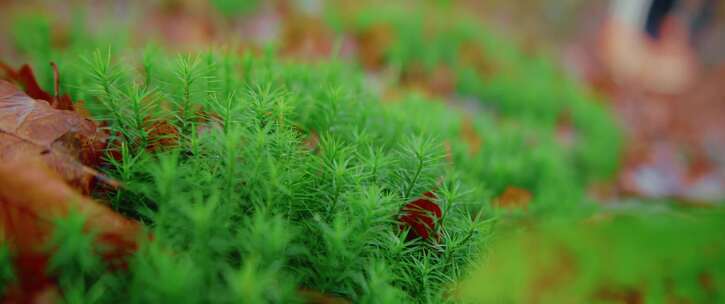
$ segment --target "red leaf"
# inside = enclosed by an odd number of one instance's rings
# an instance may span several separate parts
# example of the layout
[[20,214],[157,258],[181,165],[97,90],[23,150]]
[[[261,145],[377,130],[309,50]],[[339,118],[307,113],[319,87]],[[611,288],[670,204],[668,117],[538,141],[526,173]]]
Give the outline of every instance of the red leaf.
[[442,216],[442,212],[439,206],[430,200],[437,197],[431,192],[426,192],[423,197],[413,201],[404,206],[402,210],[403,213],[398,220],[403,223],[400,227],[401,230],[405,229],[406,224],[411,228],[407,238],[410,240],[419,237],[427,239],[432,235],[437,235],[435,232],[435,227],[436,219],[440,219]]
[[26,93],[31,97],[35,99],[39,99],[44,100],[51,102],[53,97],[48,93],[41,88],[40,87],[30,66],[26,64],[22,65],[20,69],[16,71],[4,63],[0,62],[0,69],[4,70],[6,74],[7,79],[22,85]]
[[27,95],[35,99],[47,101],[53,108],[61,110],[74,110],[73,102],[68,94],[59,97],[59,75],[57,66],[55,63],[51,63],[53,69],[54,79],[54,94],[52,95],[47,92],[40,87],[30,66],[26,64],[22,65],[20,69],[16,71],[7,65],[0,61],[0,67],[6,74],[5,78],[22,86]]

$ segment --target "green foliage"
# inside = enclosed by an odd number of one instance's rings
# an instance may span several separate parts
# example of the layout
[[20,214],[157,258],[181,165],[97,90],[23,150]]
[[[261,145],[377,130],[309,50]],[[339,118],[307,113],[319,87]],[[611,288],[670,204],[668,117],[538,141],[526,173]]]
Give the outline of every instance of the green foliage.
[[64,300],[69,303],[99,303],[107,301],[110,291],[114,287],[115,279],[111,273],[107,272],[107,268],[100,255],[105,248],[96,246],[94,232],[84,232],[85,218],[77,213],[72,212],[68,217],[56,219],[55,228],[50,242],[52,255],[48,263],[47,270],[49,274],[57,277],[59,287],[63,290]]
[[725,265],[723,240],[719,232],[725,228],[721,210],[701,212],[663,211],[649,211],[640,207],[636,211],[616,212],[604,218],[600,215],[590,218],[571,217],[536,220],[530,228],[514,229],[509,233],[498,235],[500,240],[493,245],[486,259],[461,287],[462,299],[475,303],[501,302],[580,303],[610,303],[618,297],[636,297],[645,303],[687,302],[694,303],[721,303],[724,299]]
[[394,38],[389,45],[380,45],[386,55],[386,64],[403,70],[421,67],[430,74],[438,67],[447,67],[453,70],[457,95],[474,98],[484,106],[484,110],[511,121],[529,126],[526,131],[539,138],[554,138],[562,118],[570,115],[573,124],[576,145],[569,151],[558,151],[564,161],[577,168],[575,174],[578,181],[589,182],[608,178],[613,174],[619,163],[621,136],[610,114],[599,101],[551,64],[551,60],[542,54],[526,54],[508,40],[487,30],[484,24],[471,14],[444,4],[418,5],[402,2],[367,1],[349,15],[339,15],[348,11],[332,5],[327,14],[327,21],[341,31],[364,31],[375,26],[386,26]]
[[[115,134],[108,159],[111,166],[107,173],[124,182],[125,188],[107,197],[118,210],[145,222],[156,239],[142,245],[123,273],[109,272],[93,249],[93,235],[81,234],[82,218],[72,217],[59,222],[54,244],[58,246],[50,271],[59,276],[66,301],[112,301],[155,302],[172,299],[182,302],[203,302],[239,299],[283,303],[301,301],[297,288],[303,287],[364,302],[391,301],[435,302],[442,300],[445,288],[463,274],[465,265],[472,259],[486,233],[478,230],[482,221],[473,219],[470,212],[487,204],[466,194],[468,187],[446,167],[442,143],[428,132],[416,131],[408,122],[395,120],[397,110],[385,109],[372,97],[361,91],[359,75],[348,66],[334,61],[313,66],[282,62],[266,55],[251,60],[223,51],[211,51],[197,56],[170,57],[148,51],[140,58],[145,76],[123,67],[130,64],[116,61],[109,49],[75,59],[86,67],[77,93],[87,97],[86,105]],[[445,215],[437,226],[440,239],[405,241],[407,230],[398,228],[397,217],[403,205],[427,191],[435,190]],[[155,152],[145,148],[154,141],[147,122],[169,120],[178,136],[176,144]],[[310,149],[302,143],[319,133],[319,143]],[[392,120],[400,129],[388,128]],[[238,75],[241,66],[247,73]]]

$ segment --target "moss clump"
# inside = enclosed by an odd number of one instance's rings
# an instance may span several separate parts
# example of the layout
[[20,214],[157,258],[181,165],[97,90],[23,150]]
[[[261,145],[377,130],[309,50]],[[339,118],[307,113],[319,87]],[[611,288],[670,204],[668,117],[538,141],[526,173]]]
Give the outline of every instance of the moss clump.
[[[152,45],[140,50],[125,43],[128,33],[96,36],[79,30],[63,49],[51,46],[47,22],[43,17],[19,18],[15,27],[16,48],[32,62],[45,88],[53,87],[48,61],[59,63],[61,93],[69,93],[106,126],[111,137],[103,171],[125,185],[117,191],[96,193],[117,211],[143,222],[154,241],[143,241],[124,269],[110,269],[92,248],[94,234],[83,232],[83,217],[73,216],[58,220],[49,272],[58,278],[63,298],[69,302],[304,302],[316,291],[363,303],[431,303],[507,299],[517,302],[530,293],[516,283],[537,276],[535,265],[502,262],[502,280],[493,270],[470,271],[470,266],[493,250],[491,262],[521,247],[489,247],[491,240],[518,240],[505,232],[536,222],[561,219],[530,236],[541,236],[540,242],[570,246],[587,280],[564,292],[574,299],[588,297],[606,280],[625,285],[644,276],[653,281],[669,276],[661,261],[676,257],[677,279],[690,282],[692,274],[722,261],[685,255],[684,247],[700,248],[715,236],[722,220],[712,217],[693,227],[675,216],[653,215],[654,220],[639,219],[579,230],[579,220],[602,211],[584,195],[587,183],[609,176],[616,167],[620,136],[608,112],[595,99],[541,58],[532,58],[505,41],[480,31],[480,25],[466,16],[451,24],[442,21],[457,11],[441,3],[441,16],[421,9],[410,18],[393,8],[355,12],[355,19],[329,17],[336,30],[356,32],[383,25],[399,38],[382,49],[384,66],[399,72],[395,87],[405,86],[412,72],[421,69],[427,73],[443,66],[455,77],[454,89],[446,97],[474,97],[479,110],[471,111],[407,90],[384,102],[365,85],[365,74],[358,65],[333,58],[305,64],[279,56],[271,46],[258,52],[221,48],[203,52],[177,54]],[[408,238],[410,228],[400,224],[401,208],[430,191],[443,216],[434,218],[434,238]],[[492,203],[511,186],[530,192],[527,210],[502,211]],[[486,288],[456,296],[453,287],[466,277],[484,279]],[[618,248],[610,268],[602,268],[596,258],[607,254],[608,235],[626,236],[611,243]],[[558,137],[562,119],[575,131],[573,144],[562,144]],[[701,240],[688,240],[681,249],[675,246],[679,229],[704,236]],[[464,57],[469,48],[487,58]],[[0,252],[0,265],[10,265],[10,257]],[[11,280],[10,270],[1,272],[0,283]],[[709,295],[693,293],[693,299],[716,299]],[[435,31],[427,31],[422,20],[430,21]],[[639,263],[652,256],[657,263]],[[351,25],[333,20],[356,20]],[[218,8],[231,4],[216,0]],[[653,254],[637,254],[650,247]],[[520,249],[515,258],[529,253]]]

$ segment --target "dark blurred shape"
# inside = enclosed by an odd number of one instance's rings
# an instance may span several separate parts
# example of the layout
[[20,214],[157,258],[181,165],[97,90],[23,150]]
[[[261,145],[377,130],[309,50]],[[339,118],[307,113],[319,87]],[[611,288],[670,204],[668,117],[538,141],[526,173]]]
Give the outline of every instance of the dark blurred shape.
[[645,28],[647,33],[652,37],[656,39],[660,37],[661,28],[665,18],[669,15],[675,6],[677,2],[676,0],[653,0],[649,10],[648,16],[647,16]]

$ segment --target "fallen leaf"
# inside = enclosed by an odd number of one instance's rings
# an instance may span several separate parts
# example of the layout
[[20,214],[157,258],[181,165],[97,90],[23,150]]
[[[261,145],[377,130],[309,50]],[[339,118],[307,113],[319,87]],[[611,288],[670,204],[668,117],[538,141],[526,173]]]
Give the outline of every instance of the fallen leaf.
[[52,100],[50,101],[51,107],[62,110],[71,110],[71,111],[75,110],[74,105],[72,101],[70,96],[67,94],[60,96],[59,92],[60,84],[60,77],[57,65],[53,62],[50,63],[53,69],[54,77],[54,94]]
[[87,218],[87,228],[99,234],[99,241],[124,252],[135,250],[136,240],[140,227],[135,221],[129,220],[106,207],[84,196],[65,182],[62,177],[52,170],[39,159],[35,158],[22,157],[14,160],[0,163],[0,202],[2,206],[0,210],[0,218],[5,237],[15,249],[32,252],[38,250],[38,246],[42,246],[49,235],[49,230],[55,218],[65,216],[72,210],[81,214]]
[[531,201],[532,199],[532,194],[528,190],[521,188],[510,186],[508,186],[501,195],[494,199],[494,206],[502,208],[507,208],[511,209],[516,208],[521,208],[526,209]]
[[431,235],[436,235],[435,230],[436,219],[440,219],[442,216],[442,212],[439,206],[431,200],[437,197],[431,192],[426,192],[423,196],[409,203],[402,209],[403,215],[400,216],[399,221],[404,224],[399,227],[403,231],[408,225],[411,229],[407,237],[408,241],[418,237],[420,237],[427,240]]
[[0,61],[0,68],[6,73],[5,78],[22,86],[27,95],[35,99],[44,100],[48,102],[53,108],[63,110],[74,110],[73,103],[69,95],[66,94],[62,96],[59,95],[59,75],[57,66],[55,63],[51,63],[54,74],[54,94],[52,95],[47,92],[40,87],[30,66],[26,64],[16,71],[9,66]]
[[460,135],[463,140],[468,146],[469,154],[474,157],[480,150],[483,143],[483,141],[476,131],[474,127],[472,119],[469,117],[465,117],[462,122]]
[[84,193],[89,193],[91,184],[94,178],[115,185],[111,181],[101,175],[92,168],[100,162],[107,135],[99,130],[93,121],[87,119],[72,111],[54,109],[49,103],[31,98],[19,90],[9,82],[0,80],[0,162],[7,162],[21,157],[36,155],[42,157],[48,166],[54,169],[69,183]]
[[41,88],[40,87],[30,66],[26,64],[22,65],[20,69],[16,71],[6,64],[0,61],[0,67],[5,73],[5,79],[15,82],[21,85],[29,96],[35,99],[45,100],[51,102],[52,96]]
[[147,118],[147,122],[150,122],[150,127],[148,127],[148,131],[149,143],[146,148],[150,152],[160,151],[167,148],[177,146],[179,139],[179,132],[177,128],[169,122],[165,120],[156,120],[152,122]]
[[385,51],[390,47],[391,43],[394,39],[392,31],[389,25],[386,24],[382,25],[374,25],[367,29],[361,31],[355,36],[358,47],[358,54],[361,62],[364,67],[370,70],[379,70],[385,65]]
[[305,299],[305,303],[312,304],[346,304],[351,302],[343,298],[327,294],[317,291],[305,288],[301,288],[298,292],[301,297]]
[[456,76],[451,68],[445,65],[439,65],[430,70],[426,69],[422,64],[416,62],[403,70],[400,77],[400,81],[406,86],[420,91],[429,96],[448,96],[454,92],[456,83]]
[[0,226],[4,240],[14,253],[15,266],[19,281],[6,296],[15,299],[32,299],[54,285],[52,278],[46,277],[45,266],[48,258],[47,245],[53,229],[53,222],[56,218],[68,215],[71,211],[81,213],[86,219],[86,229],[98,234],[97,240],[103,249],[102,256],[117,265],[120,257],[128,256],[137,249],[136,239],[142,229],[139,224],[84,196],[69,186],[61,176],[46,166],[40,158],[22,157],[17,159],[0,163]]
[[14,269],[16,272],[16,276],[19,280],[6,287],[4,295],[0,299],[1,303],[57,303],[58,288],[56,280],[48,275],[46,269],[48,262],[48,258],[46,255],[37,253],[28,253],[17,256],[13,258]]
[[328,56],[333,50],[333,43],[334,39],[333,34],[324,24],[319,18],[301,15],[288,16],[283,25],[281,36],[281,41],[283,41],[283,45],[281,49],[282,54],[293,56],[300,58],[318,58],[322,56]]
[[303,140],[303,145],[311,151],[316,151],[318,147],[320,140],[319,135],[313,130],[314,131],[310,131],[309,135]]
[[478,75],[485,77],[489,77],[498,73],[504,68],[498,63],[493,61],[493,56],[489,56],[485,48],[480,45],[466,42],[462,44],[458,51],[458,57],[463,64],[474,69]]

